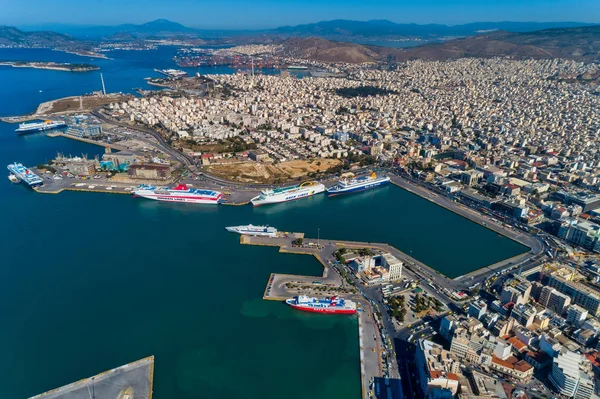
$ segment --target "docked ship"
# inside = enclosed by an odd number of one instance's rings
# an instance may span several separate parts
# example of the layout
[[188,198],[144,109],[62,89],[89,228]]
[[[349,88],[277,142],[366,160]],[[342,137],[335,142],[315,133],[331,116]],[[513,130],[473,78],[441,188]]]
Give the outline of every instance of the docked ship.
[[386,176],[381,177],[377,177],[375,172],[368,176],[361,176],[350,180],[344,179],[340,180],[336,185],[326,190],[329,196],[345,194],[363,191],[384,185],[390,182],[390,178]]
[[42,122],[20,123],[18,129],[16,129],[17,134],[22,134],[49,130],[63,128],[67,127],[66,123],[62,121],[46,120]]
[[178,79],[184,77],[188,75],[187,72],[179,70],[173,69],[163,69],[165,70],[154,69],[154,71],[162,74],[170,78],[174,79]]
[[43,184],[43,180],[29,169],[19,163],[8,164],[7,168],[11,173],[14,178],[9,178],[12,182],[16,179],[25,183],[31,187],[39,186]]
[[320,313],[341,314],[355,314],[357,310],[355,302],[334,296],[329,299],[322,299],[301,295],[288,300],[287,298],[286,303],[293,308],[304,311]]
[[230,232],[237,233],[242,235],[265,236],[272,237],[276,237],[278,232],[276,228],[268,226],[255,226],[251,224],[246,225],[226,227],[226,230]]
[[325,186],[322,184],[315,181],[309,181],[298,185],[280,188],[263,190],[259,196],[252,198],[251,203],[255,206],[291,201],[311,196],[325,191]]
[[210,204],[218,204],[223,202],[223,194],[217,191],[191,188],[184,184],[180,184],[174,188],[160,187],[142,184],[133,193],[133,197],[141,197],[159,201],[180,202],[187,203]]

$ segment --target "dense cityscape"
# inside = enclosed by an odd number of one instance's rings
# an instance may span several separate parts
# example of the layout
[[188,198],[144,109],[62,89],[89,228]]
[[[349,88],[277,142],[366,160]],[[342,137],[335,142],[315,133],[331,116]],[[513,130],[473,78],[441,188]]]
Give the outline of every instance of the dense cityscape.
[[[146,80],[150,88],[106,91],[104,67],[70,62],[0,60],[0,67],[49,70],[80,75],[100,70],[94,91],[42,102],[32,114],[2,117],[20,139],[33,132],[101,147],[103,154],[74,156],[59,151],[53,159],[41,157],[29,167],[11,159],[9,181],[33,189],[34,197],[74,190],[89,198],[104,193],[130,194],[142,205],[130,212],[132,220],[141,214],[158,227],[160,201],[174,202],[170,217],[178,218],[180,211],[208,210],[202,216],[211,221],[210,205],[218,205],[219,219],[180,234],[159,232],[175,238],[174,251],[194,250],[194,262],[216,247],[221,258],[239,244],[225,241],[239,233],[241,245],[279,247],[278,262],[286,262],[286,253],[310,255],[318,261],[323,274],[270,270],[262,298],[244,299],[238,313],[258,324],[270,318],[289,321],[302,312],[322,313],[301,323],[340,318],[356,321],[358,338],[360,397],[366,399],[595,399],[600,396],[600,85],[600,58],[591,59],[583,50],[565,58],[536,49],[531,57],[493,51],[487,56],[426,57],[405,56],[402,49],[384,51],[368,45],[323,43],[313,38],[278,38],[270,33],[201,39],[198,32],[180,25],[176,34],[160,35],[173,26],[161,19],[157,31],[128,25],[109,39],[80,41],[52,32],[24,33],[8,26],[10,38],[23,34],[25,39],[0,39],[0,49],[45,49],[54,41],[58,50],[111,60],[122,53],[155,53],[163,48],[168,55]],[[383,192],[388,182],[392,190],[402,191],[457,217],[495,240],[476,250],[492,252],[495,246],[506,245],[506,254],[477,267],[449,263],[445,269],[408,247],[380,241],[383,236],[362,227],[361,217],[371,218],[370,213],[345,215],[361,233],[362,241],[339,237],[324,237],[321,230],[329,215],[314,217],[310,231],[286,231],[267,225],[220,226],[228,210],[265,221],[297,199],[307,209],[318,206],[317,197],[362,197],[354,192]],[[41,394],[36,399],[92,397],[153,398],[154,354],[148,346],[135,353],[137,361]],[[199,263],[208,277],[196,285],[213,284],[223,291],[235,291],[236,278],[253,279],[236,268],[234,258],[215,261],[208,256]],[[429,222],[428,251],[438,251],[436,240],[447,240],[435,221]],[[389,208],[389,220],[377,221],[391,230],[407,228]],[[215,362],[220,356],[202,358],[205,349],[196,345],[190,363]],[[174,385],[189,394],[194,384],[176,375]],[[115,224],[114,242],[134,224]],[[200,227],[223,239],[219,244],[196,232]],[[148,264],[152,264],[152,244],[144,244]],[[447,53],[447,43],[425,47]],[[437,38],[460,47],[463,39]],[[221,347],[237,345],[231,336]],[[250,262],[262,263],[261,257],[249,255]],[[126,252],[143,252],[132,244]],[[407,42],[411,37],[384,37]],[[442,232],[453,236],[453,224]],[[453,237],[466,243],[473,237]],[[162,269],[165,285],[172,283]],[[414,37],[418,43],[434,39]],[[365,201],[365,209],[379,206]]]

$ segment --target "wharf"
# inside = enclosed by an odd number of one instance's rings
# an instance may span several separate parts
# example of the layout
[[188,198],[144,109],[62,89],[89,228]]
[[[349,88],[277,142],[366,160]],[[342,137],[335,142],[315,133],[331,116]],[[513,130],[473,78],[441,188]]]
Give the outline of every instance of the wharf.
[[126,398],[145,399],[151,399],[152,397],[154,366],[154,355],[104,372],[92,377],[80,380],[71,384],[31,397],[30,399],[88,399],[92,397],[97,398],[107,398],[122,399]]
[[123,151],[127,150],[127,149],[118,145],[108,143],[100,141],[89,139],[84,138],[60,132],[52,132],[45,135],[52,138],[61,137],[75,140],[98,146],[110,148],[119,151]]
[[[292,241],[297,238],[304,238],[304,233],[283,233],[283,236],[275,238],[254,236],[242,236],[240,242],[246,245],[280,246],[279,252],[312,255],[322,263],[324,268],[322,277],[271,273],[262,299],[282,301],[296,295],[303,294],[314,296],[326,296],[339,295],[356,301],[359,307],[358,316],[358,325],[360,356],[361,384],[362,389],[361,398],[370,398],[370,382],[381,380],[382,371],[381,362],[383,351],[383,347],[379,330],[372,305],[364,297],[357,293],[356,288],[349,284],[332,268],[334,252],[342,246],[349,246],[349,241],[343,244],[339,242],[335,243],[327,240],[304,240],[305,245],[301,246],[292,245]],[[364,247],[364,245],[355,244],[359,246]]]

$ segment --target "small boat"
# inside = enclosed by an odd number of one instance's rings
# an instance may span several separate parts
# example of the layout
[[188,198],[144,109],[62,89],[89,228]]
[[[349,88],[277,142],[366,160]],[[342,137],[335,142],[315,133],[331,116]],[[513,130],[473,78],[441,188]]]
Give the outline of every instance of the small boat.
[[8,178],[12,183],[17,184],[21,181],[14,175],[12,174],[9,174]]

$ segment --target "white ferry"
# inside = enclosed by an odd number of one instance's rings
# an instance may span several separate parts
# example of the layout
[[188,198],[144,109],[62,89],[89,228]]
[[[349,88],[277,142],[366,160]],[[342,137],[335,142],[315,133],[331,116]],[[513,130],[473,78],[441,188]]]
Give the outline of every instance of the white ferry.
[[280,188],[263,190],[259,196],[252,198],[251,203],[255,206],[284,202],[305,198],[325,191],[325,186],[322,184],[315,181],[309,181],[298,185]]
[[246,225],[226,227],[226,230],[230,232],[237,233],[242,235],[265,236],[272,237],[276,237],[278,232],[276,228],[268,226],[255,226],[251,224]]
[[223,202],[223,194],[217,191],[192,188],[188,188],[184,183],[172,188],[151,186],[142,184],[132,193],[134,197],[140,197],[159,201],[191,203],[208,204],[218,204]]
[[16,129],[17,134],[23,134],[32,132],[36,132],[49,130],[67,127],[66,123],[62,121],[57,121],[47,120],[42,122],[22,123],[20,124],[18,129]]
[[371,175],[358,177],[351,180],[343,179],[339,181],[336,185],[328,189],[327,192],[330,196],[334,195],[345,194],[363,191],[384,185],[390,182],[390,178],[386,176],[382,177],[377,177],[375,172]]

